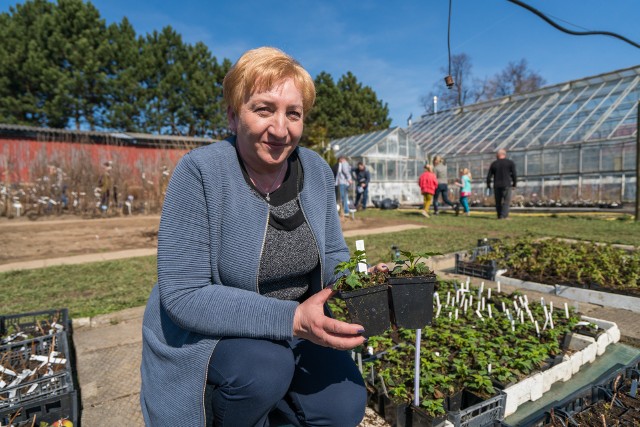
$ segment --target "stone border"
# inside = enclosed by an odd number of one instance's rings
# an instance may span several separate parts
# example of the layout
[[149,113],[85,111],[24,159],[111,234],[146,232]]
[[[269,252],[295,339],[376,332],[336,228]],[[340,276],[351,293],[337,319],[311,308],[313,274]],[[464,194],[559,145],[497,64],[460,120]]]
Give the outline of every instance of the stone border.
[[549,285],[525,281],[497,274],[494,281],[499,281],[504,284],[535,291],[559,296],[576,301],[629,310],[640,314],[640,298],[624,295],[560,285]]
[[575,351],[570,355],[565,355],[561,363],[542,372],[536,373],[509,387],[504,390],[507,395],[504,417],[506,417],[516,412],[518,407],[526,402],[538,400],[544,393],[548,391],[555,382],[561,381],[566,382],[586,364],[595,361],[596,357],[602,355],[605,351],[607,346],[620,341],[620,332],[616,323],[581,315],[582,320],[597,324],[599,328],[605,329],[606,332],[600,335],[597,340],[593,338],[574,333],[570,336],[569,349]]

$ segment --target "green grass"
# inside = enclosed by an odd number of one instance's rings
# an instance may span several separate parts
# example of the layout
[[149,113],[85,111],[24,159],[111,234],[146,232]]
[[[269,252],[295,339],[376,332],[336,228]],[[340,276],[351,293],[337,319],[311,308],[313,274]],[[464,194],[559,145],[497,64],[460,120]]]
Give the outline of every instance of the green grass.
[[[357,214],[359,218],[385,218],[426,225],[425,229],[348,238],[347,242],[351,250],[355,250],[355,239],[364,238],[368,262],[390,261],[392,244],[409,251],[432,251],[444,253],[467,249],[475,246],[478,238],[487,237],[506,239],[529,235],[537,237],[551,236],[593,241],[637,245],[640,240],[640,223],[633,222],[626,216],[614,213],[604,215],[562,214],[542,216],[513,215],[512,221],[497,221],[491,212],[482,213],[474,212],[472,217],[456,217],[448,213],[426,219],[415,210],[394,210],[382,211],[371,209]],[[92,316],[144,305],[151,289],[157,279],[156,257],[141,257],[131,259],[78,265],[58,266],[34,270],[0,273],[0,288],[2,292],[1,314],[16,313],[65,307],[69,308],[71,317]]]

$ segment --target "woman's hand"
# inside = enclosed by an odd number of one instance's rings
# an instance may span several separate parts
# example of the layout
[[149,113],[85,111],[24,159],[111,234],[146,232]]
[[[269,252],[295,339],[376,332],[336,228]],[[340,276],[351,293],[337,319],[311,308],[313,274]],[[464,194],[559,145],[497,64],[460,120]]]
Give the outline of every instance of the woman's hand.
[[384,272],[385,273],[389,272],[389,269],[387,265],[383,263],[379,263],[374,266],[372,266],[368,269],[368,273]]
[[324,305],[328,300],[336,291],[326,288],[321,291],[313,295],[298,306],[295,312],[293,327],[294,336],[306,339],[316,344],[341,350],[346,350],[351,349],[363,344],[365,339],[361,334],[365,331],[361,325],[347,323],[325,316],[324,311]]

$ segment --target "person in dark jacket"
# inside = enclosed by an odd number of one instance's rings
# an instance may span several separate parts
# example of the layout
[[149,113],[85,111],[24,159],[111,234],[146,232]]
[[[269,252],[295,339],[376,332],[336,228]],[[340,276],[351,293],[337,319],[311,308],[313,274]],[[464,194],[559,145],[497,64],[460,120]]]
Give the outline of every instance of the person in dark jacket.
[[359,162],[356,169],[355,174],[356,191],[355,206],[358,210],[358,206],[361,200],[362,202],[362,210],[366,210],[368,198],[368,187],[370,180],[370,173],[367,169],[363,162]]
[[330,288],[340,275],[334,273],[337,264],[350,258],[341,230],[334,192],[334,177],[328,164],[316,153],[298,145],[303,131],[303,123],[315,100],[314,81],[299,63],[279,49],[264,47],[245,52],[227,74],[222,85],[229,126],[234,135],[226,140],[194,149],[182,158],[172,174],[166,194],[158,235],[158,283],[151,292],[144,315],[140,402],[145,424],[152,427],[261,426],[289,424],[357,426],[363,418],[366,404],[366,390],[361,373],[347,351],[364,343],[362,326],[327,317],[326,302],[335,292]]
[[511,160],[506,158],[507,154],[506,149],[499,149],[496,155],[497,158],[490,166],[486,180],[487,188],[491,189],[492,179],[496,206],[496,210],[498,219],[508,219],[512,188],[516,188],[517,178],[515,163]]

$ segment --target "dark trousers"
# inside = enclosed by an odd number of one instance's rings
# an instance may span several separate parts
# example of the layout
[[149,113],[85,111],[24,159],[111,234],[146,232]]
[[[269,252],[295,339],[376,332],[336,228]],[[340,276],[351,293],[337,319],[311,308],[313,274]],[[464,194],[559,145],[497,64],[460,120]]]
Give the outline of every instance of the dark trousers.
[[358,187],[356,187],[355,207],[357,208],[360,201],[361,199],[362,201],[362,210],[366,210],[368,198],[368,187],[365,187],[362,192],[358,192]]
[[510,203],[511,197],[511,187],[495,187],[494,190],[495,195],[497,218],[502,219],[507,218],[509,214]]
[[216,346],[210,361],[207,381],[209,385],[208,402],[213,411],[213,426],[274,426],[284,422],[299,426],[357,426],[363,418],[366,404],[366,391],[361,374],[348,352],[319,346],[306,340],[278,341],[243,338],[223,338]]
[[440,195],[442,195],[442,199],[444,203],[454,208],[454,203],[451,202],[448,197],[448,184],[438,184],[437,188],[436,188],[433,200],[434,212],[438,212],[438,200]]

